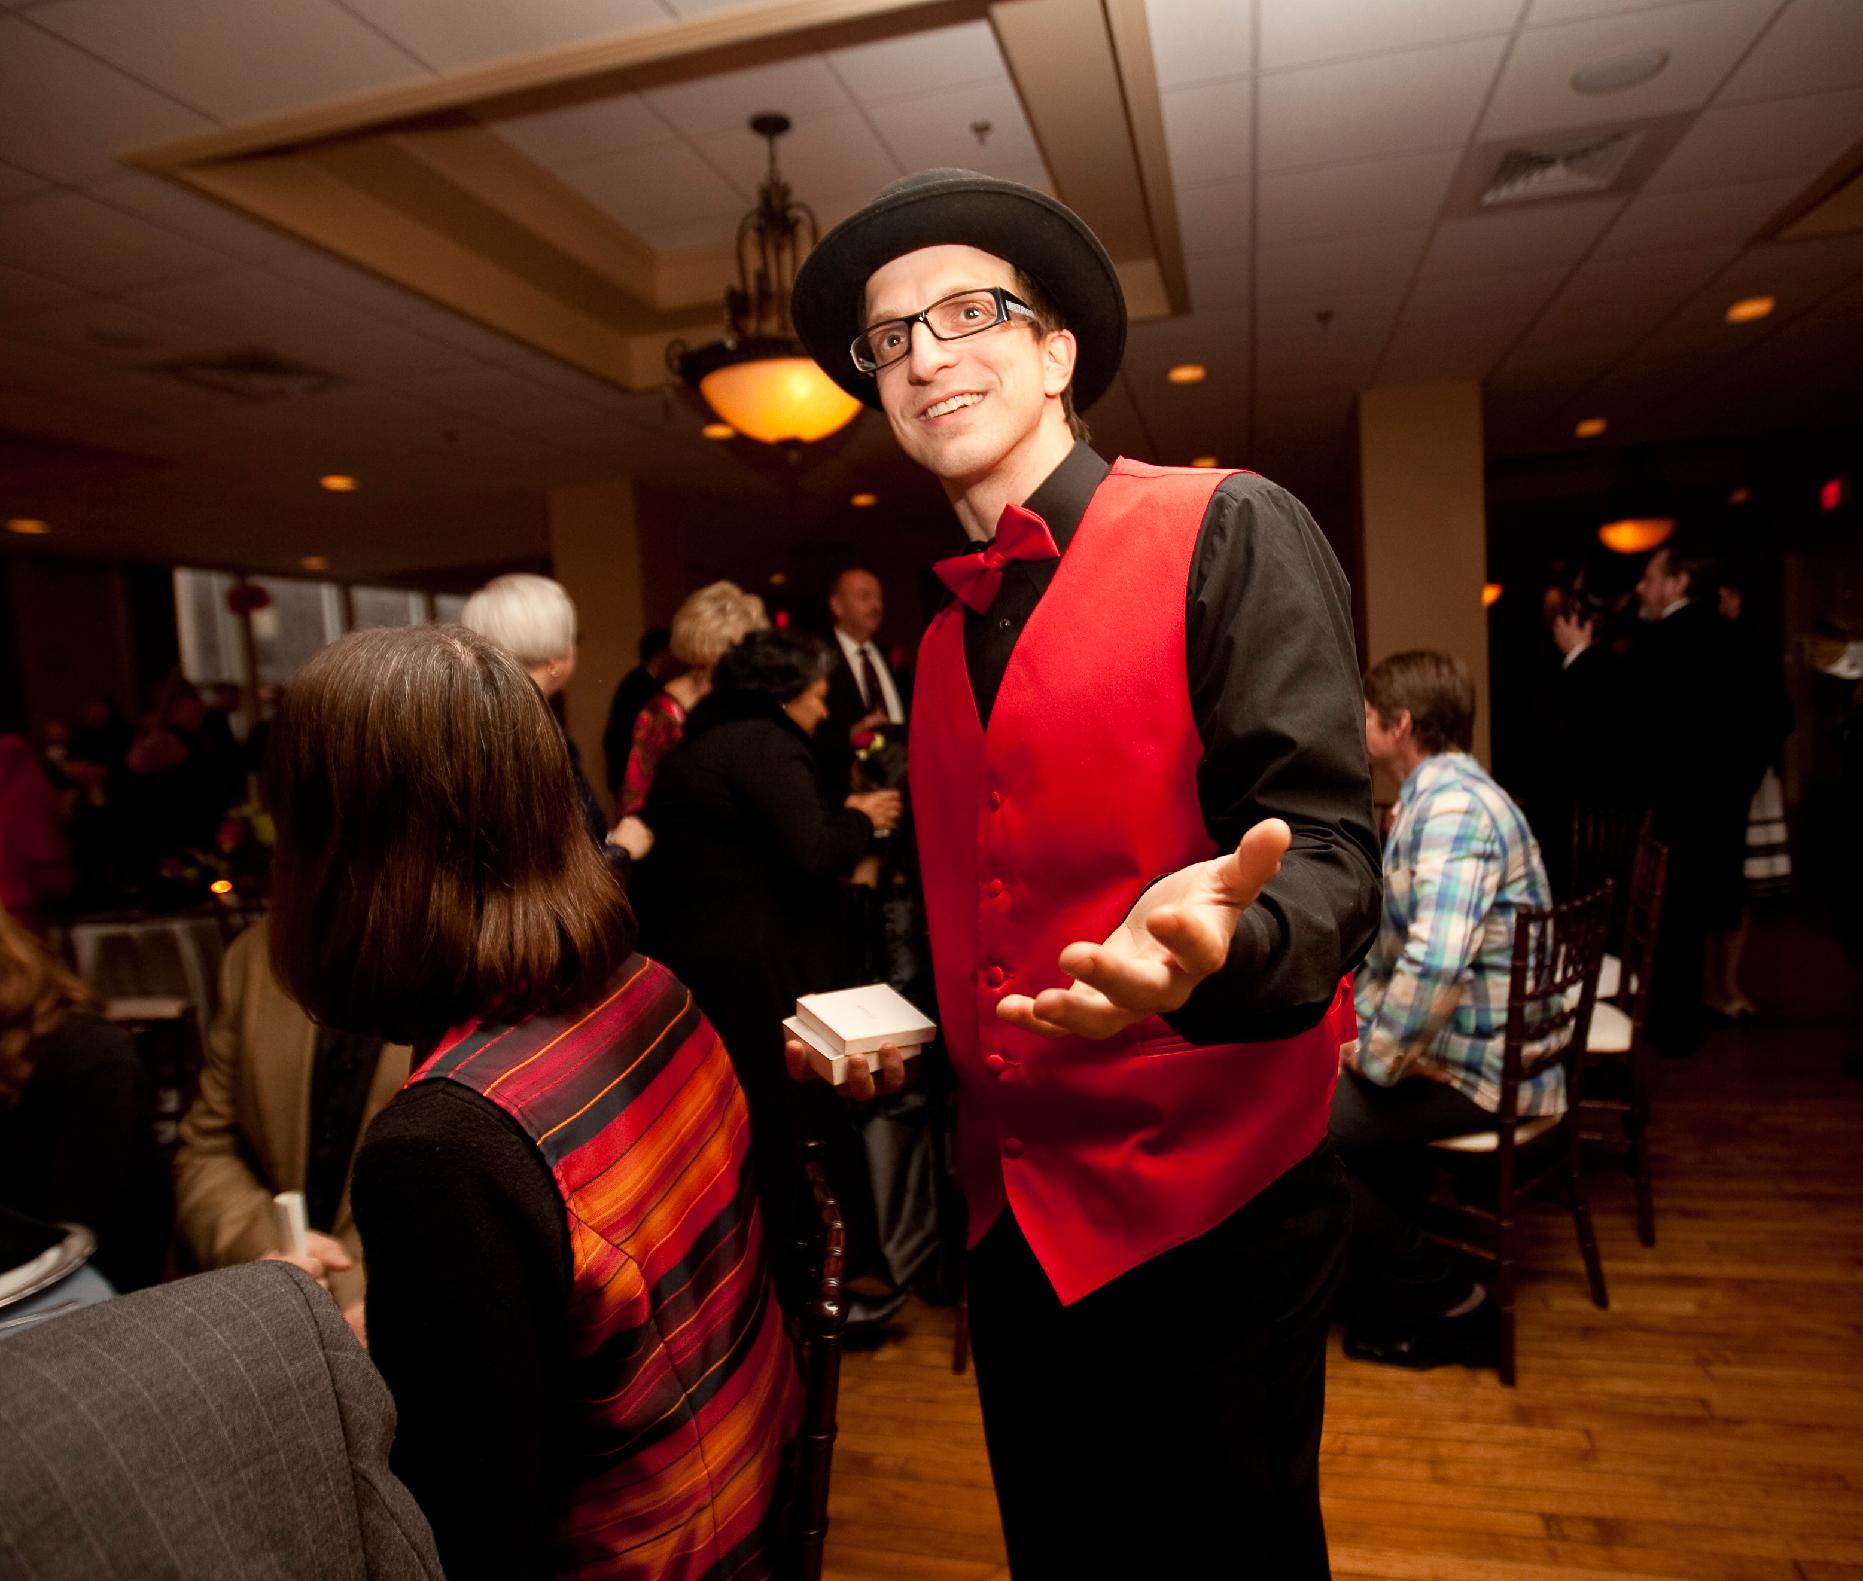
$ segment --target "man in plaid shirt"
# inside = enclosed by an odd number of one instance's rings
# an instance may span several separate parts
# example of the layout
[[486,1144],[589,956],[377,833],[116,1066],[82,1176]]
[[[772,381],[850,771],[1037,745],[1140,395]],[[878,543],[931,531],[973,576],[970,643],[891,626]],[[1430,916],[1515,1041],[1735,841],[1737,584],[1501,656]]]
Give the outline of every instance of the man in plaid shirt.
[[[1393,1205],[1417,1167],[1419,1145],[1436,1138],[1492,1129],[1500,1092],[1515,913],[1551,904],[1550,889],[1539,849],[1520,809],[1471,755],[1475,694],[1466,664],[1446,654],[1423,651],[1392,655],[1367,673],[1364,684],[1368,755],[1402,785],[1384,855],[1384,902],[1377,941],[1355,977],[1358,1047],[1346,1055],[1333,1106],[1331,1133],[1353,1176],[1355,1204],[1348,1355],[1410,1367],[1486,1361],[1492,1344],[1492,1312],[1484,1291]],[[1563,1111],[1563,1073],[1552,1064],[1519,1088],[1519,1111],[1524,1117]]]

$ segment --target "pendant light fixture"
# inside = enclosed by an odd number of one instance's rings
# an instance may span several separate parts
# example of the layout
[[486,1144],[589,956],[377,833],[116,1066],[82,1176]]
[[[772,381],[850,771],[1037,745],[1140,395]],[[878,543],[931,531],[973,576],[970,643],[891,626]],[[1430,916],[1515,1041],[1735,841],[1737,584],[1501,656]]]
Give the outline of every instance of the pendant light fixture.
[[812,210],[793,199],[777,168],[776,143],[790,128],[788,116],[768,111],[751,117],[750,128],[769,143],[768,166],[756,209],[742,217],[737,232],[738,285],[727,288],[722,339],[694,349],[677,340],[667,350],[668,365],[677,376],[698,390],[715,415],[741,435],[770,444],[806,443],[825,438],[846,426],[862,407],[816,366],[794,335],[790,317],[790,294],[799,261],[818,236]]

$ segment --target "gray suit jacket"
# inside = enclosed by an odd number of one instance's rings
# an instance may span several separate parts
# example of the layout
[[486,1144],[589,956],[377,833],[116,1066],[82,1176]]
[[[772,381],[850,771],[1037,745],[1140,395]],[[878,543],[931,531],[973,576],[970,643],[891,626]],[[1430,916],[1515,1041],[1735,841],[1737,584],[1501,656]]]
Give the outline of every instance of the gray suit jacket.
[[329,1297],[301,1272],[280,1263],[258,1263],[201,1275],[58,1316],[0,1340],[0,1574],[32,1581],[174,1578],[195,1581],[326,1578],[438,1581],[442,1573],[428,1525],[407,1490],[387,1469],[396,1418],[389,1393]]

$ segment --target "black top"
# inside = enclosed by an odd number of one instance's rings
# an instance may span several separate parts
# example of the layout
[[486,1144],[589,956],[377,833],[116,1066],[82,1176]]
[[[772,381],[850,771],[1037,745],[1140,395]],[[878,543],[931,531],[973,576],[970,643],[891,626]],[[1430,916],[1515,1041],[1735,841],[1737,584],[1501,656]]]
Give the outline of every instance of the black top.
[[632,743],[634,726],[641,711],[661,688],[662,682],[644,665],[639,665],[626,674],[618,684],[612,699],[602,738],[607,786],[611,796],[619,796]]
[[314,1055],[305,1193],[309,1227],[328,1233],[336,1219],[383,1046],[381,1040],[319,1026]]
[[0,1203],[41,1221],[82,1223],[97,1234],[96,1266],[120,1292],[155,1283],[161,1276],[171,1212],[170,1184],[155,1144],[153,1102],[147,1073],[127,1033],[91,1013],[69,1012],[30,1049],[31,1073],[17,1102],[0,1108]]
[[[392,1461],[433,1525],[448,1581],[516,1581],[551,1574],[549,1521],[566,1474],[556,1459],[568,1386],[562,1363],[570,1350],[572,1269],[564,1204],[540,1154],[511,1118],[486,1099],[450,1081],[429,1081],[403,1092],[372,1122],[356,1161],[351,1204],[370,1259],[365,1313],[372,1356],[385,1376],[396,1379],[397,1428]],[[451,1314],[437,1329],[415,1316],[439,1309]],[[463,1464],[457,1445],[485,1446],[477,1461]]]
[[[1163,1018],[1193,1043],[1281,1038],[1315,1025],[1331,1001],[1338,979],[1361,961],[1376,932],[1382,852],[1373,825],[1360,681],[1346,579],[1318,527],[1292,494],[1255,474],[1235,474],[1218,485],[1199,531],[1186,591],[1187,680],[1192,714],[1205,750],[1198,771],[1198,794],[1207,830],[1222,849],[1232,849],[1250,826],[1271,815],[1288,821],[1293,840],[1280,871],[1241,920],[1225,967],[1197,988],[1184,1008]],[[1060,562],[1011,561],[988,611],[964,610],[964,655],[980,718],[986,727],[1016,643]],[[1094,493],[1111,470],[1108,462],[1080,442],[1024,504],[1043,519],[1064,556]]]

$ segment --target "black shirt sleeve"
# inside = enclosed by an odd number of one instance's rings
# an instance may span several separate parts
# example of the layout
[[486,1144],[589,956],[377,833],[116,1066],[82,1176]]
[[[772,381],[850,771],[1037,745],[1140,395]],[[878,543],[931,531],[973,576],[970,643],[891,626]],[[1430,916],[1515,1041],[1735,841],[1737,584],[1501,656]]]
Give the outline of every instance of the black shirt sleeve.
[[368,1260],[367,1327],[371,1356],[392,1389],[399,1419],[392,1462],[430,1520],[449,1581],[552,1575],[548,1526],[563,1472],[556,1453],[567,1386],[571,1266],[565,1210],[552,1178],[533,1145],[500,1109],[454,1083],[432,1080],[404,1092],[372,1123],[357,1159],[351,1199]]
[[1241,920],[1225,967],[1197,988],[1183,1008],[1163,1019],[1192,1042],[1245,1041],[1288,1037],[1319,1022],[1341,977],[1359,964],[1374,937],[1381,892],[1380,847],[1374,831],[1360,680],[1345,577],[1316,524],[1294,496],[1259,476],[1238,473],[1218,487],[1201,526],[1187,590],[1187,659],[1191,707],[1205,751],[1198,769],[1198,794],[1208,831],[1222,849],[1232,849],[1249,827],[1270,816],[1283,818],[1293,840],[1279,872]]

